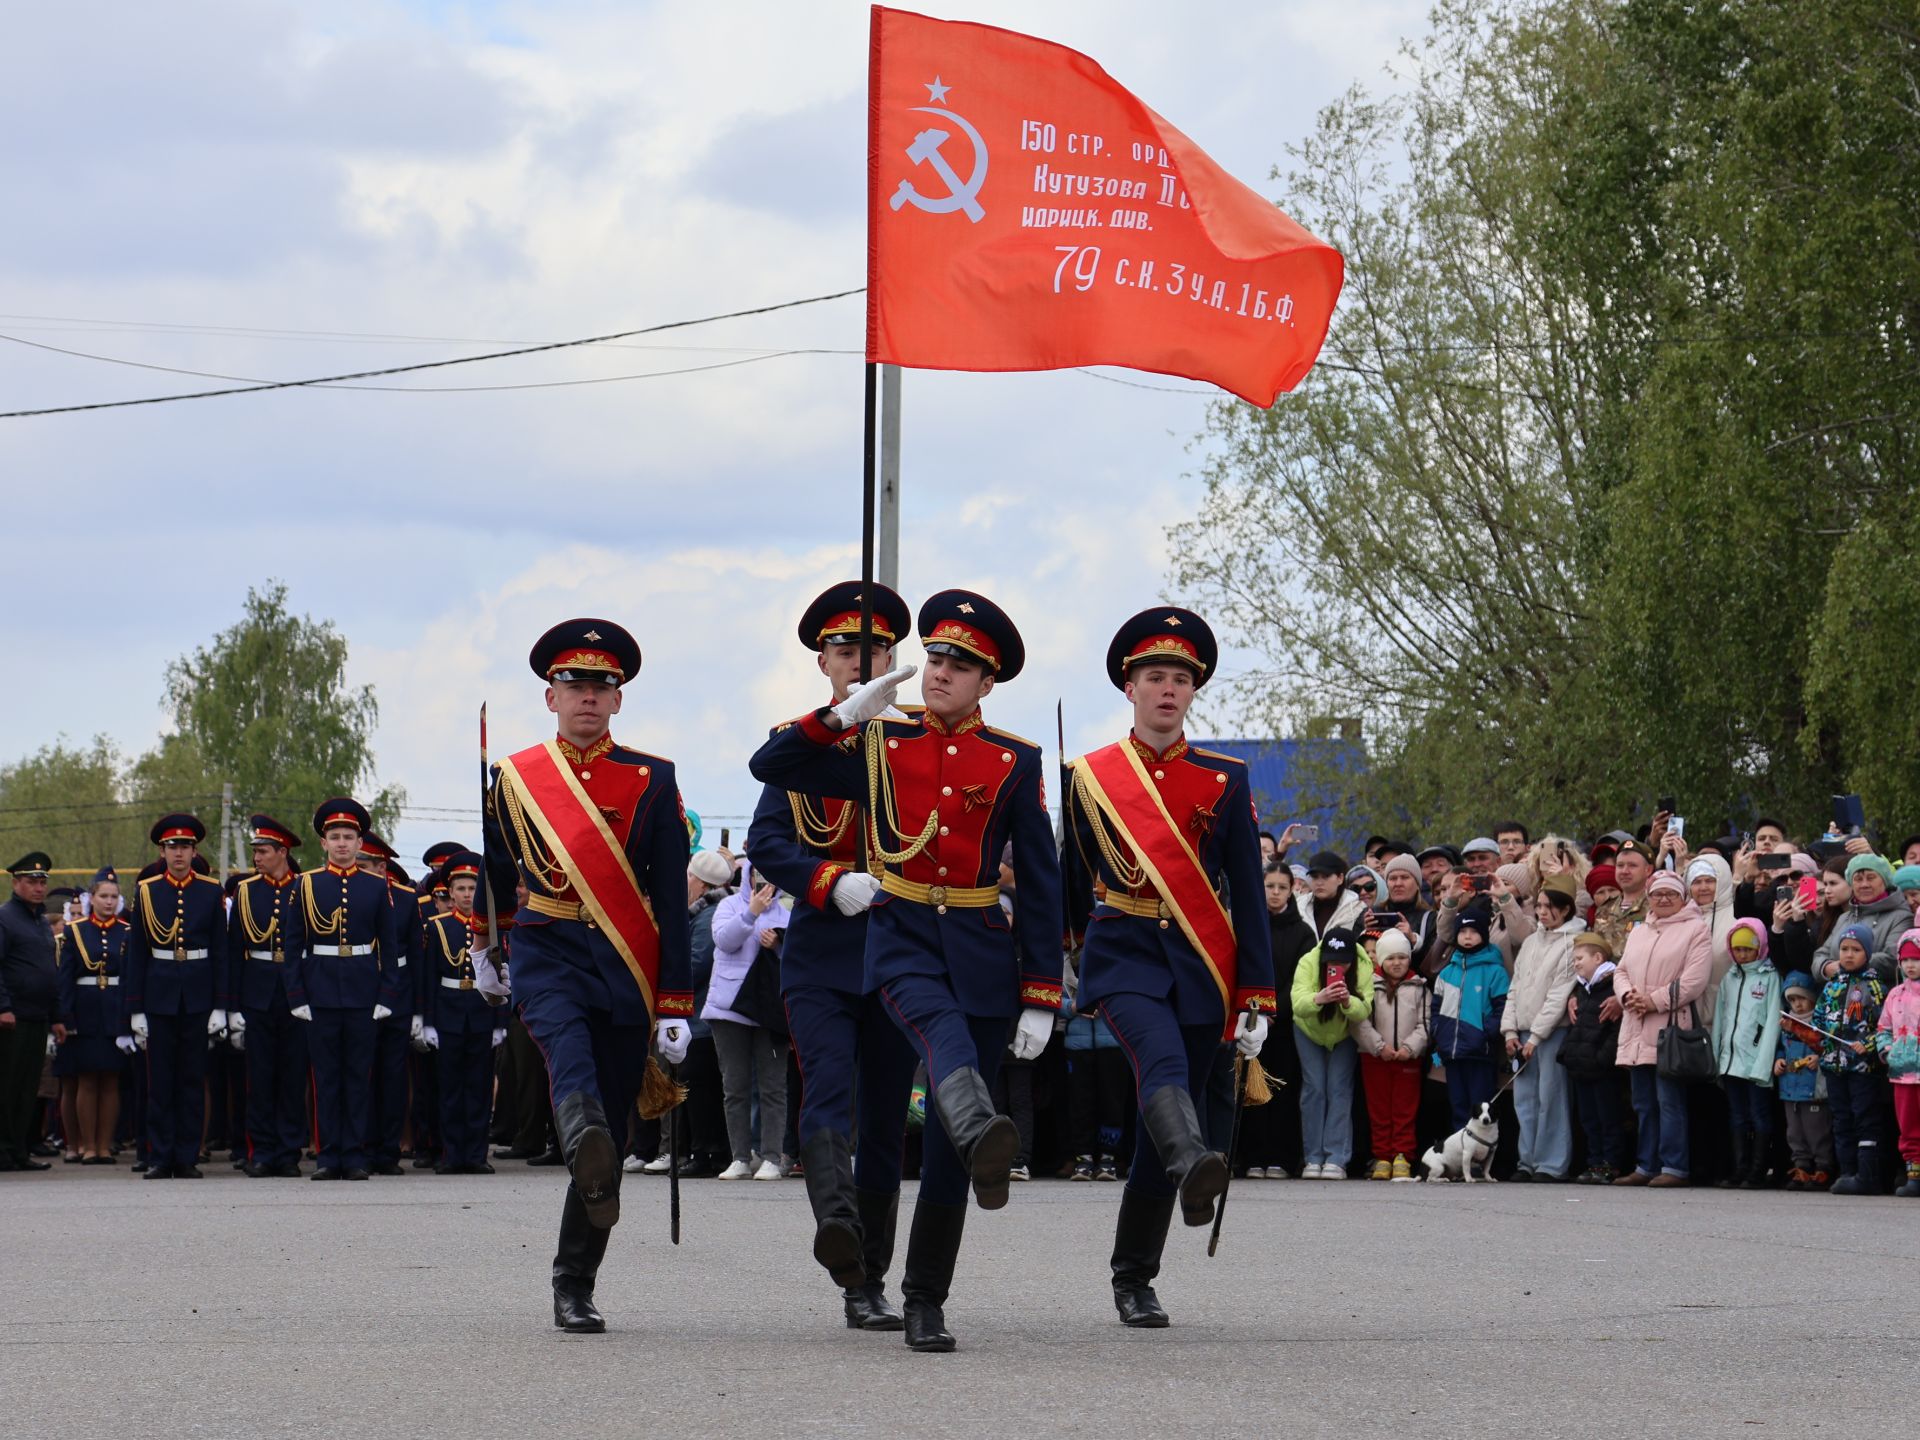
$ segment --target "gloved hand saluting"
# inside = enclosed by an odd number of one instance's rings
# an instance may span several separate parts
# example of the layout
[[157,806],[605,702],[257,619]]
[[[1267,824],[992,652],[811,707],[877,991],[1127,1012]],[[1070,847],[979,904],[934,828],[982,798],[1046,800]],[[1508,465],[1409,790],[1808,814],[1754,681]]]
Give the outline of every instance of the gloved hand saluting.
[[877,717],[893,705],[900,685],[917,673],[917,665],[907,664],[863,684],[857,683],[851,688],[848,697],[832,708],[831,713],[835,721],[831,728],[848,729],[855,728]]
[[832,902],[841,913],[851,916],[866,912],[882,885],[878,878],[866,873],[856,871],[840,876],[835,882],[832,892]]
[[661,1059],[667,1063],[677,1065],[686,1058],[690,1041],[690,1026],[682,1019],[661,1019],[656,1026],[657,1045]]
[[1022,1010],[1009,1048],[1013,1059],[1023,1061],[1037,1059],[1044,1050],[1053,1030],[1055,1012],[1049,1009],[1029,1007]]
[[1241,1014],[1235,1033],[1235,1043],[1241,1055],[1248,1058],[1256,1057],[1263,1046],[1269,1032],[1270,1023],[1266,1016],[1251,1012]]

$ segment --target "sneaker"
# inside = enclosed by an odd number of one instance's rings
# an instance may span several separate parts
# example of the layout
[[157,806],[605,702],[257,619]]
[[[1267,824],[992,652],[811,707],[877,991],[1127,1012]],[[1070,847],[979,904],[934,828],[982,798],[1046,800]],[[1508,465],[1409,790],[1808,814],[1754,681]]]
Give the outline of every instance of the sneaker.
[[672,1167],[672,1160],[670,1155],[662,1154],[645,1163],[642,1168],[642,1172],[648,1174],[667,1174]]
[[767,1159],[762,1161],[757,1169],[753,1171],[751,1178],[756,1181],[777,1181],[783,1178],[779,1164],[775,1160]]
[[1391,1163],[1389,1177],[1391,1182],[1399,1183],[1412,1182],[1414,1178],[1410,1164],[1404,1155],[1396,1155]]
[[1346,1166],[1329,1162],[1323,1165],[1319,1179],[1330,1181],[1346,1181],[1351,1177]]
[[629,1174],[640,1173],[651,1163],[635,1155],[629,1155],[622,1162],[622,1172]]
[[1091,1182],[1095,1177],[1095,1169],[1090,1156],[1082,1155],[1076,1159],[1069,1176],[1069,1180]]
[[1368,1178],[1372,1181],[1389,1181],[1392,1173],[1392,1167],[1391,1162],[1385,1159],[1378,1159],[1372,1163]]
[[744,1161],[734,1160],[716,1178],[725,1181],[737,1180],[749,1178],[754,1173]]
[[1110,1162],[1102,1162],[1097,1168],[1094,1175],[1094,1180],[1102,1182],[1115,1182],[1119,1179],[1116,1166]]
[[1807,1189],[1825,1191],[1834,1177],[1830,1173],[1823,1170],[1816,1170],[1808,1176]]
[[1025,1182],[1031,1180],[1031,1176],[1029,1166],[1025,1164],[1016,1164],[1010,1168],[1008,1177],[1010,1181],[1018,1181]]
[[1910,1162],[1906,1165],[1905,1182],[1893,1192],[1897,1198],[1920,1198],[1920,1163]]
[[1266,1168],[1264,1178],[1271,1181],[1292,1179],[1290,1172],[1282,1165],[1273,1165]]

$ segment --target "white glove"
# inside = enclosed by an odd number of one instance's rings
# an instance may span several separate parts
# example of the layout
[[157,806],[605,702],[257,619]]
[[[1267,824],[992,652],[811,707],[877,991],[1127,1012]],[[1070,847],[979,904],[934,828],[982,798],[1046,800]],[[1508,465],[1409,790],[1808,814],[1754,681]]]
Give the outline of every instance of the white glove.
[[497,1048],[503,1044],[507,1036],[507,1030],[503,1027],[493,1030],[491,1043],[493,1048]]
[[53,1035],[49,1032],[46,1043],[46,1056],[50,1060],[56,1057],[59,1043]]
[[1013,1059],[1021,1061],[1032,1061],[1042,1054],[1053,1032],[1055,1012],[1049,1009],[1028,1007],[1021,1012],[1009,1049]]
[[495,968],[491,948],[470,948],[469,957],[473,967],[476,987],[485,995],[499,999],[507,999],[511,993],[503,974]]
[[1248,1012],[1241,1015],[1235,1034],[1235,1043],[1241,1055],[1250,1058],[1257,1056],[1263,1046],[1269,1032],[1270,1022],[1264,1015]]
[[865,872],[849,872],[836,879],[831,895],[833,905],[844,915],[853,916],[866,912],[880,888],[881,880]]
[[372,1017],[376,1022],[391,1017],[393,1013],[389,1007],[377,1003],[373,1008]]
[[910,664],[898,668],[863,684],[857,683],[851,688],[847,698],[832,708],[832,713],[841,721],[841,728],[854,729],[879,716],[893,705],[900,685],[917,673],[917,666]]
[[224,1037],[228,1027],[228,1021],[227,1012],[222,1009],[213,1009],[209,1015],[207,1033],[210,1039],[217,1040]]
[[691,1037],[690,1028],[685,1021],[677,1019],[662,1019],[657,1022],[656,1031],[657,1044],[661,1059],[670,1064],[680,1064],[686,1057]]
[[422,1037],[427,1047],[431,1049],[437,1049],[440,1043],[440,1039],[436,1026],[423,1026]]
[[146,1015],[142,1012],[133,1014],[130,1018],[129,1025],[130,1032],[143,1050],[149,1035],[149,1027]]
[[131,1035],[116,1036],[115,1045],[123,1054],[132,1055],[136,1048],[136,1042]]
[[[237,1042],[245,1033],[246,1023],[243,1013],[237,1010],[228,1012],[227,1019],[227,1025],[229,1037]],[[240,1048],[237,1043],[235,1048]]]
[[421,1016],[416,1014],[412,1019],[410,1027],[410,1043],[413,1050],[420,1053],[425,1053],[429,1048],[424,1037],[424,1022]]
[[309,1005],[303,1004],[292,1008],[290,1012],[293,1017],[303,1021],[312,1022],[313,1016]]

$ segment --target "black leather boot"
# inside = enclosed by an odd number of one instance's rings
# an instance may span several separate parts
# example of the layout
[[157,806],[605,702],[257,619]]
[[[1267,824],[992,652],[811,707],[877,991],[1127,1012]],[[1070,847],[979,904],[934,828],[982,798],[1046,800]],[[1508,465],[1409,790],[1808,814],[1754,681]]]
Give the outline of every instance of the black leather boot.
[[866,1279],[860,1224],[854,1196],[851,1149],[848,1137],[829,1129],[813,1133],[800,1145],[805,1185],[816,1224],[813,1255],[842,1289],[861,1286]]
[[1753,1190],[1766,1188],[1769,1175],[1769,1163],[1772,1137],[1754,1131],[1751,1135],[1746,1167],[1740,1176],[1738,1189]]
[[1010,1118],[996,1114],[989,1089],[979,1070],[963,1067],[952,1072],[935,1086],[934,1102],[944,1128],[969,1173],[976,1201],[982,1209],[993,1210],[1006,1206],[1009,1190],[1009,1173],[1019,1145],[1018,1131]]
[[1197,1227],[1211,1224],[1215,1201],[1227,1187],[1230,1173],[1224,1157],[1206,1146],[1192,1099],[1185,1088],[1168,1084],[1155,1091],[1142,1108],[1142,1116],[1169,1180],[1177,1185],[1184,1224]]
[[1171,1322],[1150,1283],[1157,1277],[1175,1202],[1173,1196],[1150,1195],[1128,1186],[1122,1192],[1111,1264],[1114,1299],[1122,1324],[1136,1328],[1164,1328]]
[[942,1205],[921,1200],[916,1203],[902,1279],[905,1343],[915,1351],[944,1352],[955,1350],[956,1341],[944,1323],[943,1304],[948,1295],[967,1213],[965,1205]]
[[567,1188],[552,1275],[555,1326],[572,1333],[602,1333],[606,1323],[592,1301],[597,1272],[606,1251],[610,1230],[592,1225],[586,1205],[573,1184]]
[[1738,1129],[1731,1132],[1730,1139],[1731,1156],[1728,1170],[1715,1183],[1715,1188],[1738,1188],[1746,1177],[1752,1143],[1752,1131]]
[[857,1189],[855,1193],[862,1237],[864,1282],[843,1292],[847,1327],[873,1331],[898,1331],[904,1328],[904,1318],[887,1300],[883,1283],[894,1251],[899,1193]]
[[600,1099],[585,1092],[576,1092],[561,1099],[554,1107],[560,1147],[573,1177],[573,1188],[578,1191],[589,1221],[598,1229],[609,1229],[619,1218],[618,1187],[622,1161],[614,1144]]

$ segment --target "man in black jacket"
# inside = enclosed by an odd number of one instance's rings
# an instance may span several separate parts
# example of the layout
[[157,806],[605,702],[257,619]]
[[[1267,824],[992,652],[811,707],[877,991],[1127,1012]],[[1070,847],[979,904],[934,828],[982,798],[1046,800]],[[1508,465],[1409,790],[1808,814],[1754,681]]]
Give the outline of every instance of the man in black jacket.
[[10,865],[13,887],[11,898],[0,909],[0,1170],[47,1170],[49,1165],[30,1156],[32,1117],[50,1029],[63,1041],[65,1027],[52,1023],[57,997],[55,937],[44,916],[50,858],[36,851]]

